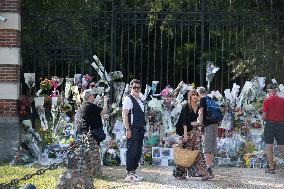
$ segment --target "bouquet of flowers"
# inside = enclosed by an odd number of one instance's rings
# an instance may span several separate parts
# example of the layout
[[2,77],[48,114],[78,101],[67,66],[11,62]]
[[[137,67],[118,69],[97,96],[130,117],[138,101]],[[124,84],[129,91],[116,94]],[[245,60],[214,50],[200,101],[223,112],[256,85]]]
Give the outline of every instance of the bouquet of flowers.
[[120,165],[120,161],[119,150],[117,146],[113,141],[112,144],[109,145],[105,152],[103,156],[103,165],[110,166],[116,166]]
[[116,116],[121,117],[122,113],[122,109],[115,103],[113,103],[111,107],[112,109],[111,115],[114,117],[118,117]]
[[73,85],[74,78],[70,78],[66,77],[65,80],[66,80],[65,87],[64,95],[66,99],[70,99],[69,98],[71,94],[71,88]]
[[152,156],[151,152],[146,152],[145,154],[144,152],[143,160],[144,158],[144,162],[146,165],[150,165],[152,161]]
[[36,97],[34,98],[35,104],[35,105],[37,112],[39,115],[42,129],[45,131],[48,129],[48,125],[47,120],[45,114],[44,101],[44,97]]
[[212,63],[214,62],[208,61],[206,67],[206,77],[207,85],[207,89],[210,90],[210,84],[213,79],[214,76],[219,69],[220,68],[216,66]]
[[261,124],[260,120],[257,120],[256,122],[251,125],[251,128],[257,129],[262,128],[262,124]]
[[19,101],[18,107],[19,115],[20,120],[23,120],[28,118],[32,110],[31,111],[31,106],[33,99],[31,97],[24,95],[22,96],[20,96]]
[[52,87],[52,81],[46,78],[43,80],[41,79],[40,85],[40,89],[45,90],[50,90]]
[[54,76],[51,78],[51,82],[54,89],[52,92],[52,96],[58,96],[59,92],[58,90],[57,92],[57,88],[62,84],[63,80],[64,79],[56,76]]

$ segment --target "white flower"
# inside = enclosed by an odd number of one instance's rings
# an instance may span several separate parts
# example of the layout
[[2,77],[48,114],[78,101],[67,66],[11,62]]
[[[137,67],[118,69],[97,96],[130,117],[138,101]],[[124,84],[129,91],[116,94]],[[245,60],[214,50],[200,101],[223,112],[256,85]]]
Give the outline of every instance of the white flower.
[[275,78],[271,80],[273,84],[277,84],[277,82]]
[[111,149],[108,149],[107,153],[108,151],[108,153],[113,155],[116,156],[116,154],[115,150],[110,148]]
[[111,109],[115,109],[117,106],[114,102],[111,107],[113,108]]

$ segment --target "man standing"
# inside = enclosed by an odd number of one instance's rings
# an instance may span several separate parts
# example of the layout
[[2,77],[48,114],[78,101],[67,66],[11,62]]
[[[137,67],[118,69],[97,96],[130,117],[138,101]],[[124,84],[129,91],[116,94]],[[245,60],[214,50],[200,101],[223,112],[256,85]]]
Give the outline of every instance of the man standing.
[[284,158],[284,105],[284,98],[277,96],[276,92],[276,88],[273,84],[269,84],[267,87],[268,97],[263,101],[262,112],[262,117],[265,121],[264,136],[264,140],[266,144],[267,152],[267,156],[269,167],[265,172],[268,173],[275,174],[275,168],[273,164],[273,148],[274,138],[275,138],[280,149],[282,156],[283,160]]
[[133,79],[130,83],[131,91],[130,95],[126,97],[123,102],[123,112],[122,110],[123,123],[126,131],[127,141],[126,164],[127,174],[125,180],[127,182],[132,181],[139,181],[144,179],[136,174],[136,173],[142,153],[143,140],[145,131],[145,121],[144,106],[142,101],[139,96],[141,89],[141,83],[138,79]]
[[199,115],[198,119],[198,123],[204,127],[203,138],[203,146],[204,156],[207,168],[207,171],[211,174],[209,175],[213,176],[213,172],[211,168],[213,165],[214,160],[214,156],[217,152],[217,143],[218,127],[218,123],[214,122],[209,122],[211,121],[206,120],[207,114],[207,110],[206,97],[207,99],[206,89],[203,87],[199,87],[197,90],[201,98],[200,101]]

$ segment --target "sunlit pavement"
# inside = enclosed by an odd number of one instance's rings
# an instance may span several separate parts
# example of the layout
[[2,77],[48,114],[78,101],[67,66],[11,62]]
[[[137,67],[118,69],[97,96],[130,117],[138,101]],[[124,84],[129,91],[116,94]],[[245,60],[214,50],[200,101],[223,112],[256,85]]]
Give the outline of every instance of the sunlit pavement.
[[161,167],[145,166],[141,166],[137,172],[144,177],[144,181],[135,183],[125,183],[123,179],[125,175],[125,167],[103,167],[104,177],[101,179],[96,180],[96,188],[123,188],[148,189],[157,188],[162,189],[167,188],[182,189],[186,188],[197,189],[233,189],[238,188],[269,189],[284,189],[284,169],[277,169],[274,175],[265,173],[265,169],[251,168],[244,168],[222,167],[214,168],[213,170],[215,175],[214,179],[207,181],[201,181],[201,178],[188,178],[185,180],[179,180],[175,179],[172,175],[172,167]]

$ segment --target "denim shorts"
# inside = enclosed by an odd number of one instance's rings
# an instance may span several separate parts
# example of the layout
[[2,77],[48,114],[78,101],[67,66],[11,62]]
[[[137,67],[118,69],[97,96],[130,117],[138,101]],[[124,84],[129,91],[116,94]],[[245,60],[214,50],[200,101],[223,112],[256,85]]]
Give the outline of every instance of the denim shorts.
[[270,121],[266,121],[265,127],[264,130],[264,140],[266,144],[272,144],[274,143],[274,139],[276,139],[278,145],[284,145],[284,122],[278,122]]

